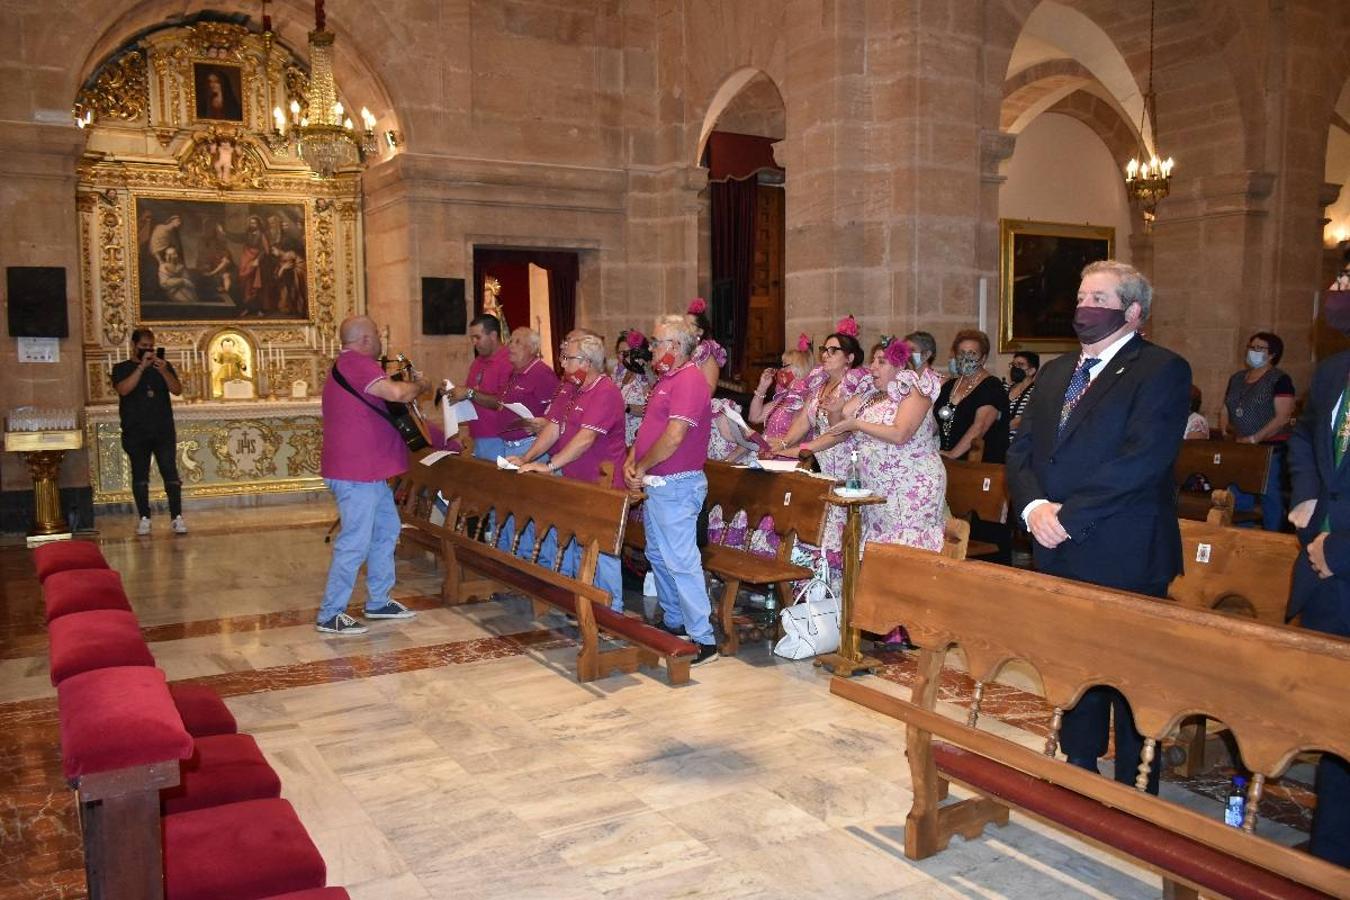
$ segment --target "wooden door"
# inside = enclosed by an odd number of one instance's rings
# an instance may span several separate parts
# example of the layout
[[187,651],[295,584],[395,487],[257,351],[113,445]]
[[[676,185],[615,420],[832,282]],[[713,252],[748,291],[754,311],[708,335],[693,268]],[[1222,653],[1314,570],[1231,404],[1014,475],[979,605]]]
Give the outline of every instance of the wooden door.
[[785,347],[784,245],[785,239],[784,192],[781,187],[760,184],[757,191],[756,229],[750,293],[746,364],[742,379],[747,390],[753,390],[765,368],[778,366]]

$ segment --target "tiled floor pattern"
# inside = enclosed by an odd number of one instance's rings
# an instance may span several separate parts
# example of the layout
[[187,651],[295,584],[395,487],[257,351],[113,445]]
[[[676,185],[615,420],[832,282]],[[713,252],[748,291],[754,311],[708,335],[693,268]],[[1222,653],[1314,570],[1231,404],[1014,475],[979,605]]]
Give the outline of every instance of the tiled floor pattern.
[[[326,568],[325,516],[312,509],[246,511],[199,524],[187,538],[106,536],[103,551],[123,575],[153,651],[170,678],[204,681],[228,697],[242,728],[256,736],[329,864],[331,883],[347,884],[355,897],[928,897],[933,896],[1156,897],[1156,876],[1015,815],[1012,825],[918,864],[903,858],[903,824],[911,800],[901,725],[829,695],[827,678],[809,664],[778,661],[761,645],[696,671],[693,684],[672,690],[659,673],[644,672],[580,686],[573,677],[574,634],[559,616],[535,623],[524,602],[504,600],[445,610],[436,598],[439,576],[424,556],[401,561],[399,595],[422,613],[413,621],[376,623],[360,638],[324,638],[309,625]],[[47,679],[39,594],[25,550],[0,548],[0,751],[11,764],[0,770],[0,898],[82,897],[83,872],[72,796],[61,780],[54,696]],[[983,701],[988,727],[1038,747],[1049,717],[1037,698],[1016,689],[990,686]],[[891,653],[878,681],[902,692],[912,674],[912,658]],[[972,685],[963,673],[949,672],[942,701],[967,706]],[[1214,810],[1215,804],[1169,783],[1163,789],[1181,802]],[[1278,839],[1294,841],[1298,832],[1264,822]]]

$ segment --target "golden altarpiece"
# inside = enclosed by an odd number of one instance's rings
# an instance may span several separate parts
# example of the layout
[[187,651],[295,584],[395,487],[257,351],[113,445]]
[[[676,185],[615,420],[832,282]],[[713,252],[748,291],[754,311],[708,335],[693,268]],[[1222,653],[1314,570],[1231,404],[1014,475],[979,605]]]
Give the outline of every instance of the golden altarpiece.
[[85,430],[95,502],[124,502],[131,498],[129,465],[123,450],[111,366],[128,357],[131,332],[140,324],[152,329],[184,384],[184,395],[174,400],[178,461],[185,497],[318,490],[321,437],[318,397],[336,348],[336,327],[345,316],[365,309],[359,174],[355,168],[321,179],[293,150],[272,110],[306,111],[307,72],[299,60],[267,35],[230,23],[200,22],[151,32],[119,50],[96,71],[77,98],[74,112],[90,135],[79,169],[78,192],[87,409]]

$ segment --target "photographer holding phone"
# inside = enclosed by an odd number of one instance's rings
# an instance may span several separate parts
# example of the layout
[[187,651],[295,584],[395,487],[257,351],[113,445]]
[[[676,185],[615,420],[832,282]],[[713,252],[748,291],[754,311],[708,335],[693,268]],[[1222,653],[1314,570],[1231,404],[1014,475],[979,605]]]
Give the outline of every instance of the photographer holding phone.
[[113,367],[111,378],[118,396],[123,448],[130,459],[133,495],[139,517],[136,534],[147,535],[150,531],[149,475],[151,455],[155,460],[166,490],[174,534],[187,534],[187,527],[182,516],[181,481],[176,464],[176,435],[169,393],[181,394],[182,386],[172,365],[165,360],[163,348],[156,348],[153,331],[142,327],[132,332],[132,357]]

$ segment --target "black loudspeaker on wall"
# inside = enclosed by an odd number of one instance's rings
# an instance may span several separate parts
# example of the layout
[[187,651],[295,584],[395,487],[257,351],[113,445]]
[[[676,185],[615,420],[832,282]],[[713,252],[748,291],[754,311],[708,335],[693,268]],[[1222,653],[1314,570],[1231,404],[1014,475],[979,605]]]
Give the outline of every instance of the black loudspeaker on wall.
[[6,271],[8,315],[8,329],[10,337],[49,337],[64,338],[68,336],[68,326],[66,292],[66,271],[64,267],[8,267]]
[[427,335],[463,335],[467,333],[467,315],[464,279],[429,277],[422,277],[422,334]]

